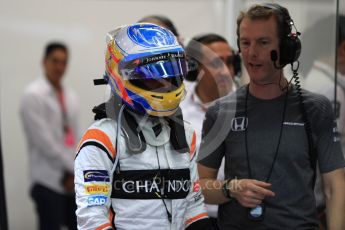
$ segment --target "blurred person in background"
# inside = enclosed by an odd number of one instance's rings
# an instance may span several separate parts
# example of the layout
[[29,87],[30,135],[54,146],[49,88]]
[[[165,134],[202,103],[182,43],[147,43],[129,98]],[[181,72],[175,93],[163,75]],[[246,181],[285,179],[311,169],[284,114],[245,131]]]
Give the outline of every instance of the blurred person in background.
[[236,75],[240,74],[240,68],[241,62],[240,58],[232,48],[224,37],[217,34],[209,33],[193,37],[186,47],[186,52],[188,60],[188,72],[186,79],[189,84],[186,97],[181,104],[185,120],[189,121],[197,131],[198,135],[201,135],[202,125],[206,111],[212,102],[219,98],[227,95],[237,89],[234,80]]
[[[225,38],[217,34],[209,33],[193,37],[186,47],[186,52],[189,64],[188,73],[185,79],[190,82],[187,92],[186,98],[182,101],[181,106],[184,120],[191,123],[191,124],[196,131],[198,138],[197,146],[199,148],[201,137],[202,124],[204,120],[207,109],[211,103],[217,99],[235,91],[236,87],[234,82],[235,76],[240,73],[241,59],[234,51]],[[206,209],[211,219],[212,223],[214,229],[218,229],[217,219],[218,205],[212,205],[206,204]],[[218,177],[217,178],[221,180],[224,179],[224,164],[222,163],[219,169]]]
[[78,126],[77,109],[78,105],[75,93],[70,89],[62,84],[63,79],[68,61],[68,49],[64,44],[55,42],[47,44],[42,62],[43,68],[43,75],[28,85],[22,96],[20,108],[20,113],[26,135],[29,157],[31,184],[31,196],[35,204],[39,220],[39,230],[60,230],[64,226],[71,230],[76,228],[76,217],[75,213],[76,209],[74,187],[74,173],[73,166],[76,144],[78,140]]
[[[318,21],[311,27],[306,30],[302,39],[305,43],[304,49],[308,55],[315,58],[304,70],[306,76],[305,87],[311,91],[325,95],[329,99],[330,99],[335,108],[338,126],[338,130],[340,134],[343,152],[345,149],[345,105],[342,104],[345,102],[345,15],[339,15],[338,20],[338,25],[336,29],[336,34],[338,35],[337,42],[337,64],[336,62],[337,70],[334,69],[334,57],[335,59],[334,48],[330,46],[334,41],[334,37],[325,32],[335,23],[335,15],[331,15]],[[316,37],[326,45],[323,46],[310,42],[310,40]],[[334,100],[335,92],[335,71],[337,71],[337,90],[336,101]]]
[[[327,97],[332,103],[337,123],[343,154],[345,154],[345,72],[345,15],[338,15],[338,24],[336,29],[337,41],[336,56],[337,54],[337,70],[336,101],[335,98],[335,77],[334,60],[335,56],[333,47],[334,37],[324,31],[329,30],[336,20],[336,15],[331,15],[317,21],[314,25],[304,31],[302,39],[306,45],[304,46],[304,50],[308,56],[307,60],[311,60],[311,62],[306,64],[304,71],[307,73],[305,84],[306,89],[316,93],[319,93]],[[320,176],[318,170],[318,176],[316,181],[315,192],[318,214],[320,220],[323,228],[326,228],[326,205],[324,195],[322,188],[322,177]],[[318,42],[310,42],[315,41],[316,37]],[[323,44],[320,45],[321,40]]]
[[[199,148],[201,137],[202,126],[208,106],[217,99],[235,91],[236,87],[234,81],[236,75],[239,75],[241,63],[239,55],[234,51],[225,38],[217,34],[209,33],[193,37],[186,47],[186,52],[189,65],[188,72],[186,79],[191,84],[188,88],[186,97],[181,104],[184,120],[191,123],[192,127],[196,130],[197,136],[197,148]],[[206,209],[211,219],[214,229],[218,229],[217,219],[218,205],[212,205],[206,204]],[[220,180],[224,179],[224,164],[222,163],[219,169],[218,178]]]

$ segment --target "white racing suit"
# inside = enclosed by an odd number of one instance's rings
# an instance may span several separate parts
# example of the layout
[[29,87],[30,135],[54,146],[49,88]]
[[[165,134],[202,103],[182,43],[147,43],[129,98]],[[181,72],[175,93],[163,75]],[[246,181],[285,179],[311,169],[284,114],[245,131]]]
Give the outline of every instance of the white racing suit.
[[[126,134],[122,129],[117,139],[117,124],[113,119],[104,118],[95,122],[84,135],[80,143],[75,161],[75,178],[76,200],[78,208],[76,212],[78,220],[78,229],[93,230],[117,229],[122,230],[164,230],[171,229],[178,230],[188,228],[198,221],[205,221],[208,217],[204,208],[203,197],[198,182],[195,153],[196,137],[195,133],[185,125],[185,135],[190,151],[180,153],[173,149],[170,139],[170,128],[168,124],[163,122],[160,132],[157,137],[152,128],[155,124],[151,121],[138,122],[146,142],[146,149],[140,153],[130,153],[125,142]],[[113,167],[117,159],[116,167]]]

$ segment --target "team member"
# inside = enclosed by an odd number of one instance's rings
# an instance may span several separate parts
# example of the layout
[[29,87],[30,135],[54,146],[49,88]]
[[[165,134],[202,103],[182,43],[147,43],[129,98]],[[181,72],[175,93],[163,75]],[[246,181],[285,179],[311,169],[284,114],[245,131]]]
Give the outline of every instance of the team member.
[[[287,9],[277,4],[253,5],[248,11],[242,12],[238,18],[238,42],[244,63],[250,78],[250,84],[237,90],[235,94],[220,99],[218,103],[207,111],[203,129],[203,138],[198,166],[202,186],[206,201],[220,204],[219,219],[221,229],[317,229],[318,225],[316,215],[315,199],[313,190],[316,159],[322,174],[326,196],[328,229],[344,229],[345,194],[344,161],[339,141],[334,130],[335,125],[330,102],[325,97],[300,89],[298,84],[290,85],[284,76],[282,67],[295,62],[298,58],[301,46],[297,33],[292,33],[293,22]],[[217,170],[223,157],[225,157],[225,182],[216,181]],[[218,129],[219,144],[210,149],[214,145],[211,133]],[[299,67],[295,64],[292,68],[295,76]],[[222,190],[214,185],[223,184]]]
[[[190,83],[185,100],[183,100],[181,104],[184,120],[191,123],[192,126],[195,130],[198,138],[197,147],[200,145],[202,125],[205,117],[205,114],[210,104],[215,100],[230,93],[235,91],[236,87],[234,83],[235,76],[239,74],[240,70],[240,58],[230,46],[226,39],[218,34],[209,33],[193,37],[186,47],[186,52],[190,68],[186,78]],[[218,229],[217,219],[218,205],[212,205],[206,204],[206,209],[210,217],[213,225],[215,229]],[[224,179],[224,164],[222,164],[219,170],[218,179]]]

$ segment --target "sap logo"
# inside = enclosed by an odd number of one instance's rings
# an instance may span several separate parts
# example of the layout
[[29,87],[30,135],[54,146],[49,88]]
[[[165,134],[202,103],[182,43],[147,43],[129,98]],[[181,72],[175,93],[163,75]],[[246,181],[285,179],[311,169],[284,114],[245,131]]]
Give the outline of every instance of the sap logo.
[[89,185],[85,186],[86,193],[89,194],[100,194],[107,195],[109,191],[109,187],[111,186],[105,184],[101,185],[93,184],[95,185]]
[[243,131],[247,128],[248,124],[248,118],[244,117],[236,117],[232,119],[231,124],[231,130],[234,131]]
[[91,196],[89,197],[88,198],[88,207],[95,206],[100,206],[105,205],[107,201],[107,197],[105,196]]
[[130,39],[135,43],[141,46],[146,47],[160,47],[166,45],[174,45],[175,43],[175,39],[173,34],[167,30],[160,27],[155,27],[151,25],[134,25],[129,27],[127,33]]
[[84,176],[84,182],[100,181],[101,182],[110,182],[110,178],[108,172],[105,170],[85,170],[84,172],[83,170]]

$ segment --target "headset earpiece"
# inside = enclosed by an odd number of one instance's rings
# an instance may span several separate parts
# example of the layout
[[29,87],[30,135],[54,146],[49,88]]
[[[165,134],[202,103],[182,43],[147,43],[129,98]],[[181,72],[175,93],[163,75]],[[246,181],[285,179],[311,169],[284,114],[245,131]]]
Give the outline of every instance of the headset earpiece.
[[238,53],[241,53],[240,46],[239,38],[239,34],[237,34],[237,43]]
[[284,66],[287,64],[292,63],[298,60],[299,57],[301,52],[301,44],[300,40],[297,35],[290,33],[287,38],[283,39],[282,43],[280,47],[280,65]]
[[189,81],[196,81],[197,77],[199,73],[199,64],[197,60],[191,57],[189,57],[187,61],[188,67],[187,71],[187,75],[185,77],[186,80]]
[[235,76],[240,76],[242,71],[241,66],[242,63],[241,58],[239,54],[240,53],[234,53],[233,61],[233,65],[234,71]]
[[211,35],[209,34],[203,34],[195,36],[189,41],[189,42],[185,48],[187,56],[188,71],[186,76],[185,79],[192,82],[196,81],[199,74],[199,63],[196,57],[200,57],[201,56],[201,52],[199,43],[203,43],[201,42],[207,37]]
[[[300,33],[297,30],[294,25],[294,23],[290,16],[290,15],[287,9],[277,4],[273,3],[266,3],[268,4],[263,4],[264,7],[270,9],[277,11],[281,16],[283,19],[283,25],[279,25],[279,26],[283,31],[283,33],[280,39],[280,49],[279,58],[280,66],[283,67],[288,64],[292,64],[293,62],[297,61],[300,55],[301,51],[301,42],[299,38]],[[294,27],[296,31],[296,33],[292,33],[292,28]],[[279,20],[278,21],[278,23],[282,23]],[[272,54],[271,57],[272,59]]]

